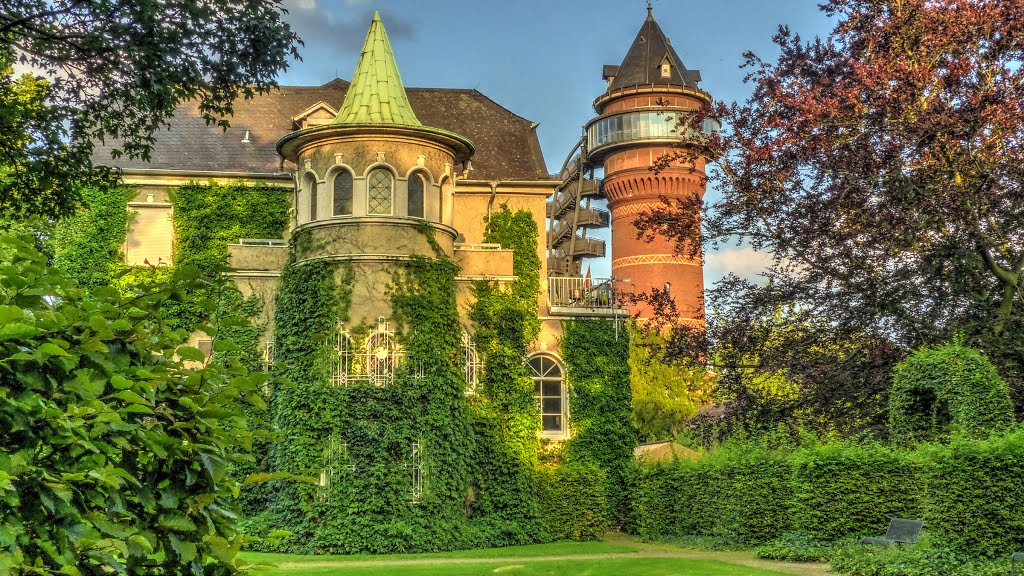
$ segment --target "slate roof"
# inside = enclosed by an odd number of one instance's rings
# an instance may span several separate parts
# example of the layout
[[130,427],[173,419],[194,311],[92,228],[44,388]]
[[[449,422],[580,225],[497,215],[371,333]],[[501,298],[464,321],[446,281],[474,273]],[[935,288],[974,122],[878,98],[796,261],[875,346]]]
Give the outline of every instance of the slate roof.
[[[320,101],[337,107],[343,100],[350,83],[339,78],[320,86],[283,86],[266,95],[236,101],[234,114],[230,119],[231,127],[226,131],[206,124],[194,106],[183,105],[171,121],[171,128],[154,133],[157,142],[148,161],[109,158],[112,145],[97,145],[93,158],[95,163],[129,169],[149,169],[260,173],[278,173],[280,165],[275,146],[278,139],[294,129],[292,118]],[[415,114],[423,124],[457,133],[470,139],[476,147],[469,178],[480,180],[543,180],[550,179],[533,123],[509,111],[478,91],[466,89],[408,88],[406,92]],[[249,143],[243,143],[245,130],[249,131]]]
[[[622,62],[613,73],[612,66],[605,65],[603,72],[604,76],[614,75],[614,79],[608,91],[645,84],[665,84],[697,88],[697,84],[701,79],[699,71],[686,69],[678,55],[654,18],[649,7],[648,14],[633,43]],[[661,78],[661,61],[667,56],[671,65],[670,78]]]
[[335,124],[376,124],[422,126],[412,109],[402,82],[392,49],[378,11],[375,11],[351,84],[335,120]]

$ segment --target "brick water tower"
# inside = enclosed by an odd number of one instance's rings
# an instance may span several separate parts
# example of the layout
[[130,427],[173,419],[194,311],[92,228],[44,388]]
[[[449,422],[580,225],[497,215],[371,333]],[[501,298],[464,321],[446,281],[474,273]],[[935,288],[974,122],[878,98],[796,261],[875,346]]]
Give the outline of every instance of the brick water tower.
[[[648,292],[653,288],[668,290],[676,304],[680,322],[703,325],[703,264],[700,258],[674,254],[674,242],[659,236],[652,243],[638,238],[634,220],[644,211],[663,205],[660,198],[679,199],[705,195],[704,158],[692,163],[677,161],[657,173],[651,169],[659,158],[677,152],[683,140],[676,128],[675,118],[681,113],[704,108],[711,103],[710,95],[698,88],[700,71],[687,70],[655,19],[649,4],[647,17],[620,66],[606,65],[603,74],[609,89],[593,103],[598,116],[587,124],[587,145],[590,162],[604,168],[603,192],[608,197],[612,228],[612,275],[620,291]],[[638,305],[632,312],[648,318],[652,311],[645,305]]]

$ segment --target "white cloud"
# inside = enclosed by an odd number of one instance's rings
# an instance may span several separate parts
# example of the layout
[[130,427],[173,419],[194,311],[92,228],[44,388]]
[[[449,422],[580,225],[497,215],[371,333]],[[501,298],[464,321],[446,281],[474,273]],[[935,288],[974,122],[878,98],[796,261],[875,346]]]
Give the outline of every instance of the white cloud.
[[722,247],[706,254],[704,271],[705,281],[705,286],[709,287],[729,273],[753,281],[758,281],[758,275],[766,269],[772,262],[772,255],[764,252],[759,252],[747,246],[732,247]]

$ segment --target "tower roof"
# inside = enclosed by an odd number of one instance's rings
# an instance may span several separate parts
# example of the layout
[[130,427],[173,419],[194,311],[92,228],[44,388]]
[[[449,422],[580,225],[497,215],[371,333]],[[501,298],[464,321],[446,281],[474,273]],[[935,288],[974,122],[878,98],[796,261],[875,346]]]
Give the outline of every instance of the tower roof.
[[386,32],[378,12],[375,11],[352,81],[333,124],[373,124],[411,126],[417,127],[422,126],[409,103]]
[[[686,69],[681,60],[653,16],[652,9],[648,5],[648,14],[625,58],[614,72],[614,79],[608,90],[648,84],[666,84],[697,88],[697,83],[701,80],[699,71]],[[661,65],[667,59],[670,66],[669,78],[662,77]],[[610,67],[606,66],[605,75],[609,75]]]

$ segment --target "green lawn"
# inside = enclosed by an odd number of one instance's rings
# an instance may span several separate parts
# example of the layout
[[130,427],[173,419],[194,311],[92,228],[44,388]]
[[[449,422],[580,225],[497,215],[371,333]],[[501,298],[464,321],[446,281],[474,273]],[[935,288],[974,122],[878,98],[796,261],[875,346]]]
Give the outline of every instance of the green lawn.
[[617,576],[636,574],[654,576],[779,576],[779,572],[763,570],[718,561],[671,558],[609,558],[588,560],[530,561],[521,563],[495,562],[464,564],[448,562],[426,564],[422,563],[413,563],[406,565],[391,563],[379,566],[346,566],[318,567],[298,566],[290,568],[276,568],[258,572],[260,576],[378,576],[493,576],[497,574],[516,576]]
[[240,557],[247,562],[260,564],[346,562],[359,561],[413,560],[439,558],[491,558],[553,556],[624,553],[635,552],[639,550],[638,546],[600,541],[590,542],[561,542],[533,545],[420,554],[363,555],[299,555],[243,552]]

